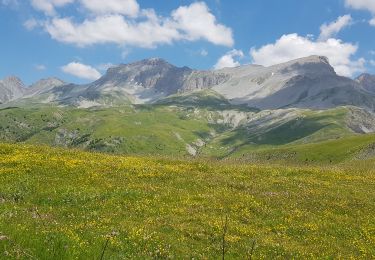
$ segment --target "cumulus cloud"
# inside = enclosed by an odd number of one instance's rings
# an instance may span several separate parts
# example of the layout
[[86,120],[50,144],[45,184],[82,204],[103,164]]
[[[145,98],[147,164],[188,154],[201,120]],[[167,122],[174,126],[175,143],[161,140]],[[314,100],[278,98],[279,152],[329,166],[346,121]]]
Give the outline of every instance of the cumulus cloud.
[[232,49],[234,50],[229,51],[218,60],[214,67],[214,69],[220,69],[230,67],[235,67],[240,66],[240,62],[235,59],[239,58],[243,58],[244,57],[244,53],[240,50]]
[[346,5],[349,7],[360,10],[367,10],[375,14],[375,1],[373,0],[345,0]]
[[140,9],[139,5],[136,0],[80,0],[80,1],[85,8],[94,13],[99,14],[120,14],[128,16],[136,17],[138,14]]
[[55,18],[49,23],[47,23],[45,28],[52,38],[58,41],[76,45],[82,47],[95,44],[112,43],[127,46],[135,46],[147,48],[152,48],[159,44],[171,44],[173,41],[181,38],[180,34],[173,28],[158,19],[153,20],[149,19],[138,23],[134,23],[130,22],[120,15],[109,15],[105,16],[100,16],[90,20],[86,20],[82,23],[75,23],[69,18]]
[[335,36],[343,29],[348,26],[352,23],[352,19],[351,15],[346,15],[342,16],[339,16],[337,20],[331,23],[327,24],[323,24],[320,28],[321,33],[320,34],[319,39],[320,41],[324,41]]
[[91,66],[76,62],[72,62],[60,68],[65,73],[75,76],[82,79],[92,80],[96,80],[100,78],[101,76],[100,72]]
[[[56,8],[62,7],[66,5],[71,3],[78,2],[86,9],[93,13],[98,14],[119,14],[131,16],[137,16],[139,10],[139,6],[136,0],[31,0],[31,5],[37,10],[44,12],[46,15],[53,16],[57,14]],[[4,1],[12,1],[10,0],[1,0]]]
[[[204,2],[196,2],[186,6],[182,6],[172,11],[170,16],[166,17],[158,16],[154,9],[141,9],[136,0],[31,0],[35,8],[44,12],[53,18],[45,20],[44,27],[45,31],[49,33],[52,38],[58,41],[82,47],[97,44],[112,43],[124,46],[133,46],[147,48],[152,48],[164,44],[171,44],[177,41],[193,41],[204,40],[217,45],[228,46],[232,46],[234,42],[232,30],[224,25],[219,23],[208,7]],[[70,17],[63,17],[56,15],[56,8],[73,2],[77,1],[90,13],[81,21],[77,21]]]
[[56,15],[56,10],[55,8],[64,6],[66,5],[74,2],[74,0],[31,0],[31,5],[36,9],[43,12],[47,15],[51,16]]
[[307,56],[314,55],[326,56],[339,75],[352,77],[354,73],[364,71],[365,59],[353,60],[352,57],[358,50],[358,46],[350,43],[345,43],[340,40],[331,38],[325,41],[315,41],[309,37],[304,37],[297,34],[287,34],[289,35],[284,35],[274,43],[263,46],[257,49],[252,47],[250,54],[254,63],[267,66],[272,65]]
[[[365,10],[370,11],[374,16],[375,14],[375,1],[373,0],[345,0],[345,5],[354,9],[361,10]],[[369,21],[369,23],[370,25],[375,26],[375,18],[374,18]]]
[[231,29],[223,25],[217,23],[216,18],[210,11],[207,6],[204,2],[197,2],[187,6],[183,6],[172,12],[172,16],[174,21],[175,26],[181,31],[185,39],[192,41],[202,39],[206,40],[217,45],[232,46],[234,42]]

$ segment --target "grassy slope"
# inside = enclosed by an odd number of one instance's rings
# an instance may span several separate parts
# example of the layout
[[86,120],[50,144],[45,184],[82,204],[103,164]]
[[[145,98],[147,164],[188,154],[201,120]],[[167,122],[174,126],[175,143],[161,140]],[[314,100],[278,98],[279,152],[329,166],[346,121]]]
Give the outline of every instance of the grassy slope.
[[267,161],[277,163],[314,163],[318,164],[335,163],[340,163],[346,161],[365,159],[375,157],[375,134],[369,134],[367,135],[362,135],[350,136],[334,140],[331,140],[314,143],[286,145],[278,147],[262,148],[256,150],[243,148],[237,151],[231,155],[231,158],[240,158],[244,160],[258,162],[263,162]]
[[297,145],[303,143],[312,143],[345,136],[353,135],[346,126],[346,118],[348,112],[346,108],[339,108],[335,109],[322,111],[305,111],[298,117],[280,125],[276,125],[269,128],[255,129],[246,125],[227,132],[219,136],[215,139],[203,150],[203,154],[216,157],[224,157],[247,153],[256,150],[273,148],[285,145]]
[[[0,139],[4,141],[40,144],[60,145],[70,147],[79,147],[102,151],[120,153],[162,154],[187,155],[186,144],[192,143],[198,139],[206,137],[216,127],[209,124],[206,120],[186,117],[189,113],[181,109],[174,109],[166,107],[151,107],[143,106],[137,107],[125,106],[125,107],[105,109],[80,109],[49,107],[35,108],[16,108],[0,110]],[[58,141],[55,136],[60,136]]]
[[7,256],[13,258],[29,259],[33,257],[41,259],[99,259],[106,241],[110,237],[105,254],[105,259],[166,257],[183,258],[219,258],[221,254],[222,218],[228,215],[227,257],[243,259],[248,257],[254,238],[256,242],[253,258],[360,258],[369,259],[375,257],[375,225],[373,219],[375,211],[375,183],[374,160],[332,168],[304,167],[274,167],[258,165],[242,165],[193,161],[188,162],[160,159],[112,156],[100,154],[18,145],[0,145],[0,258]]
[[250,112],[259,111],[258,109],[249,107],[242,105],[234,105],[229,102],[225,97],[213,90],[208,89],[204,90],[180,94],[176,94],[163,99],[157,102],[157,104],[162,105],[175,105],[187,107],[197,107],[204,108],[212,110],[234,110]]
[[[187,144],[191,145],[199,139],[204,139],[208,143],[200,149],[199,154],[203,156],[225,158],[241,158],[252,161],[301,162],[339,162],[350,159],[358,155],[362,150],[366,150],[364,156],[369,157],[375,155],[371,146],[375,141],[374,135],[354,136],[346,126],[347,108],[341,108],[324,111],[305,111],[297,117],[282,124],[277,124],[269,128],[257,128],[252,125],[247,125],[232,129],[227,126],[214,123],[215,112],[201,108],[197,114],[197,109],[156,105],[154,106],[125,106],[116,108],[100,109],[82,109],[49,107],[23,108],[13,108],[0,110],[0,140],[4,142],[23,142],[31,144],[46,144],[56,146],[75,147],[91,150],[115,153],[171,155],[181,157],[188,155]],[[216,137],[211,136],[212,132],[216,133]],[[345,139],[333,140],[340,137]]]

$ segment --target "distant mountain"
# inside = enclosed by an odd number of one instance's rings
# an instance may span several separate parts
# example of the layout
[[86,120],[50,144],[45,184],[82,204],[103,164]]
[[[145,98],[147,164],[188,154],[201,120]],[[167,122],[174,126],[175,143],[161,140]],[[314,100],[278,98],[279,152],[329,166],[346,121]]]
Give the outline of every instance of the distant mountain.
[[22,97],[23,96],[25,91],[25,87],[23,83],[19,78],[12,76],[6,78],[2,80],[0,80],[0,103],[6,103],[10,101],[12,101]]
[[232,105],[241,105],[261,109],[303,108],[318,109],[325,109],[348,105],[361,107],[375,112],[375,93],[371,93],[375,87],[373,83],[373,76],[367,75],[354,80],[344,77],[338,76],[333,68],[329,63],[327,58],[319,56],[311,56],[268,67],[254,65],[247,65],[234,68],[226,68],[221,70],[203,71],[196,70],[186,67],[177,67],[162,59],[156,58],[148,59],[129,64],[124,64],[110,68],[102,78],[90,84],[82,85],[66,84],[56,78],[40,82],[29,88],[26,94],[22,92],[7,99],[3,98],[5,102],[18,99],[23,101],[29,100],[35,103],[52,103],[82,107],[105,106],[110,107],[125,104],[132,104],[155,103],[174,100],[178,100],[178,95],[183,95],[186,99],[186,94],[204,90],[216,91],[218,97],[225,99]]
[[18,100],[22,100],[28,98],[40,95],[58,86],[64,85],[66,83],[59,79],[55,78],[49,78],[40,80],[27,88],[22,81],[18,78],[13,76],[12,77],[8,77],[0,81],[0,103],[6,103]]
[[370,92],[371,92],[375,93],[375,75],[371,75],[366,73],[361,75],[355,80],[363,87],[363,88]]
[[252,65],[220,70],[220,72],[229,75],[229,80],[212,88],[236,104],[245,104],[262,109],[272,109],[292,107],[303,108],[323,109],[346,105],[351,105],[365,107],[371,110],[375,110],[375,96],[367,92],[355,81],[349,78],[338,76],[335,72],[333,68],[329,63],[327,58],[319,56],[311,56],[268,67],[256,66]]
[[0,81],[0,97],[2,103],[0,111],[0,141],[13,142],[42,143],[55,146],[76,147],[91,150],[120,153],[159,154],[206,156],[221,158],[232,156],[243,156],[256,149],[308,144],[348,136],[375,132],[375,88],[373,82],[374,76],[364,74],[354,80],[337,75],[327,58],[319,56],[311,56],[268,67],[253,65],[248,65],[218,70],[200,71],[185,67],[177,67],[164,60],[156,58],[121,65],[108,69],[104,76],[94,82],[82,85],[68,84],[56,78],[43,79],[27,87],[18,78],[12,77]]
[[65,82],[57,78],[46,78],[48,79],[44,79],[40,80],[33,84],[28,88],[27,89],[25,93],[25,96],[33,96],[38,95],[51,90],[52,89],[56,87],[61,86],[66,84]]

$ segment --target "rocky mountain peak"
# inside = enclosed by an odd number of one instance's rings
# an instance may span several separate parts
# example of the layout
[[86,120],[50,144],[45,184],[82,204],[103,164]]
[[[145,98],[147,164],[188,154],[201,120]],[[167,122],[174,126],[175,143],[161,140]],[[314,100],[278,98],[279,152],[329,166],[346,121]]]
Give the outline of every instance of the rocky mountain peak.
[[64,84],[66,83],[62,80],[58,78],[54,77],[52,77],[48,78],[42,79],[38,81],[33,84],[32,85],[32,86],[36,85],[51,84]]
[[323,56],[311,55],[313,56],[304,57],[292,60],[285,63],[283,64],[287,65],[300,64],[300,65],[311,64],[317,64],[326,65],[331,67],[331,66],[327,57]]
[[364,73],[360,75],[356,78],[356,81],[360,83],[362,82],[365,82],[369,80],[373,80],[375,79],[375,75],[372,75],[368,73]]
[[23,94],[25,90],[25,86],[22,81],[22,80],[17,77],[13,76],[9,76],[11,77],[7,77],[2,80],[0,80],[0,103],[3,103],[11,101],[16,99],[22,97]]
[[32,84],[26,91],[26,95],[35,95],[40,94],[46,91],[48,91],[54,88],[55,87],[61,86],[66,84],[65,82],[55,77],[52,77],[48,78],[42,79]]
[[375,75],[373,75],[366,73],[364,73],[362,74],[356,78],[356,80],[362,87],[368,91],[373,92],[375,93]]
[[5,85],[11,87],[22,88],[26,87],[25,86],[21,79],[15,76],[11,76],[7,77],[0,81]]
[[151,58],[128,64],[122,64],[118,66],[110,68],[104,76],[92,85],[91,89],[107,89],[106,91],[117,89],[139,89],[143,88],[148,89],[154,89],[156,92],[168,94],[176,93],[178,88],[181,87],[183,79],[193,71],[189,68],[185,67],[181,68],[175,66],[160,58]]
[[329,60],[326,56],[310,55],[312,56],[310,56],[303,58],[299,59],[299,61],[309,63],[323,63],[329,65],[330,65]]
[[331,75],[336,75],[334,68],[330,64],[328,58],[323,56],[312,55],[307,57],[297,59],[284,63],[269,67],[282,73],[287,73],[292,72],[296,74],[308,76],[313,77]]
[[121,64],[117,66],[114,66],[108,69],[107,72],[109,74],[126,72],[130,70],[138,69],[147,70],[153,68],[162,69],[167,68],[171,68],[175,67],[175,66],[160,58],[149,58],[151,59],[146,59],[139,61],[138,61],[131,63],[125,64]]
[[152,58],[148,59],[145,59],[139,62],[145,64],[145,65],[156,66],[161,66],[165,65],[170,66],[174,66],[172,65],[165,60],[161,58]]

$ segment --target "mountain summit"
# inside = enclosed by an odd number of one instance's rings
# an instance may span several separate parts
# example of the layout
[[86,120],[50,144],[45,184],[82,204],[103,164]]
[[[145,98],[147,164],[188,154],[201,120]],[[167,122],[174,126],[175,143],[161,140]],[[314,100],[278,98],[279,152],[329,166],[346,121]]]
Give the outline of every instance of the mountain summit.
[[6,103],[10,101],[12,101],[22,97],[24,93],[25,89],[25,87],[23,83],[18,77],[12,76],[6,78],[2,80],[0,80],[0,103]]
[[375,93],[375,76],[365,73],[363,74],[361,74],[356,80],[362,87],[368,91]]

